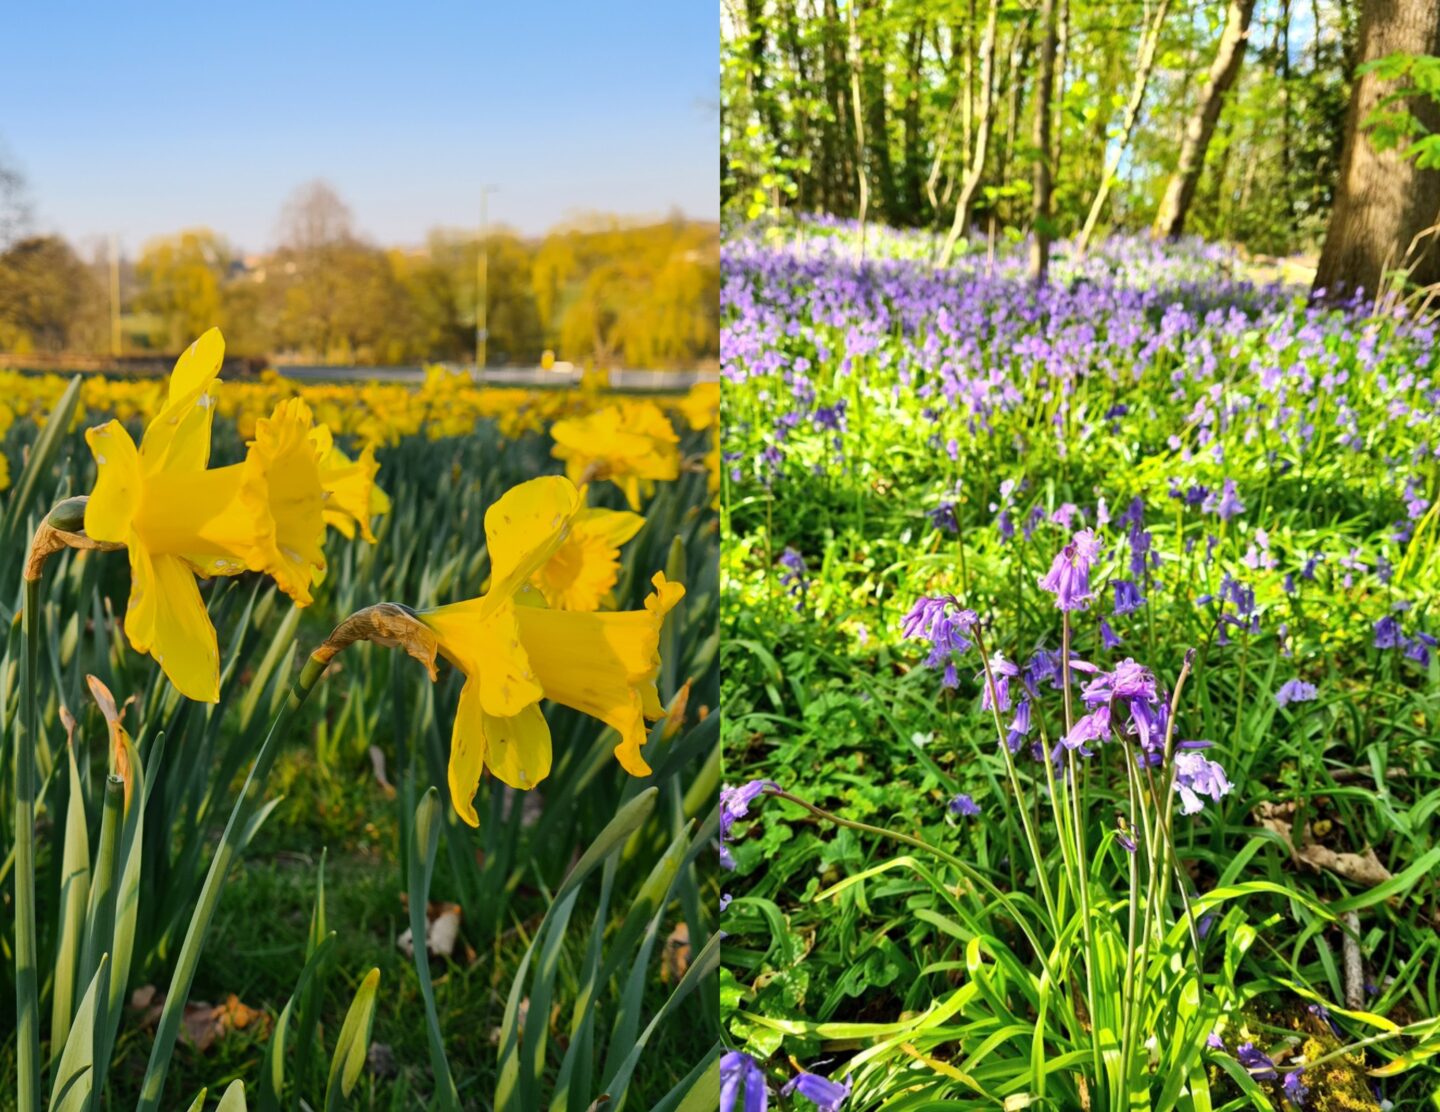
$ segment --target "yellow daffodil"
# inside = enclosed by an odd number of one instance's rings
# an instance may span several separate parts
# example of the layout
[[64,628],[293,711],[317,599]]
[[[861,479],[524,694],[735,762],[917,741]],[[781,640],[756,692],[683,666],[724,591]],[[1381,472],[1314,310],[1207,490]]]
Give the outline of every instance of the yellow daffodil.
[[299,398],[281,404],[270,418],[260,420],[245,462],[209,470],[210,436],[224,342],[218,330],[210,329],[180,357],[171,376],[162,408],[146,429],[138,450],[125,427],[115,420],[86,432],[97,466],[97,481],[85,508],[85,532],[95,540],[126,545],[133,577],[124,630],[136,651],[151,654],[180,692],[197,701],[218,701],[219,668],[217,638],[194,577],[231,574],[247,569],[267,572],[300,606],[310,602],[309,586],[317,568],[323,568],[323,525],[318,467],[307,436],[313,419]]
[[535,787],[550,773],[551,735],[540,704],[546,697],[605,722],[622,735],[615,752],[622,766],[635,776],[650,772],[639,751],[647,739],[645,720],[663,714],[655,686],[660,631],[666,613],[683,597],[684,587],[655,577],[656,590],[642,611],[590,615],[516,602],[532,577],[559,551],[582,511],[581,494],[568,479],[554,475],[525,482],[507,492],[486,513],[485,527],[492,568],[491,588],[481,597],[419,613],[418,618],[433,634],[440,652],[466,675],[453,728],[448,780],[454,807],[467,824],[479,825],[472,799],[486,767],[503,782],[522,791]]
[[577,484],[601,479],[611,481],[622,489],[632,510],[639,510],[641,494],[650,492],[655,480],[674,480],[679,474],[678,439],[669,421],[653,402],[634,402],[625,406],[611,405],[583,417],[561,420],[552,425],[553,456],[566,462],[567,475]]
[[700,431],[718,423],[720,396],[719,383],[703,382],[694,384],[686,395],[675,403],[693,430]]
[[598,610],[607,593],[614,587],[619,575],[619,548],[635,536],[644,525],[644,517],[636,513],[598,508],[584,508],[576,515],[567,535],[557,550],[533,576],[531,582],[543,595],[547,604],[554,609],[586,612]]
[[326,524],[335,528],[348,539],[354,539],[357,525],[362,538],[373,545],[376,539],[371,528],[371,518],[390,511],[390,499],[375,483],[379,465],[375,458],[373,445],[367,445],[362,451],[358,460],[353,460],[335,445],[331,429],[318,423],[309,433],[316,455],[321,486],[325,497],[323,513]]

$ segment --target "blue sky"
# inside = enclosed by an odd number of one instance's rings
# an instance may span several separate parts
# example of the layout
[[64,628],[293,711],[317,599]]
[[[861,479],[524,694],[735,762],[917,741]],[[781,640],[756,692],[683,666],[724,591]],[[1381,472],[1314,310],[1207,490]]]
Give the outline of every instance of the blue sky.
[[490,220],[535,233],[582,211],[661,215],[673,208],[712,219],[718,214],[718,15],[714,0],[650,0],[646,2],[310,3],[225,5],[41,3],[9,6],[0,60],[0,152],[26,176],[38,227],[79,241],[115,233],[132,253],[153,236],[197,225],[211,226],[248,251],[273,245],[283,202],[297,185],[318,177],[328,180],[351,206],[359,232],[386,244],[419,244],[431,226],[474,226],[481,183],[499,187],[489,200]]

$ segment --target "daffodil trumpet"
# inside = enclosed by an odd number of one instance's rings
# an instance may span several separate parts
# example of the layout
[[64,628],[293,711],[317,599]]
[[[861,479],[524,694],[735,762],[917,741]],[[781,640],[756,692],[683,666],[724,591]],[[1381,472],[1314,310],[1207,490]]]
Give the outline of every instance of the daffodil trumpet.
[[362,639],[406,650],[436,678],[436,657],[443,657],[465,675],[453,727],[447,779],[453,807],[470,826],[480,825],[472,800],[485,769],[510,787],[528,791],[543,781],[551,770],[551,735],[541,704],[546,698],[604,722],[620,735],[613,753],[628,774],[645,777],[651,770],[640,752],[648,737],[646,722],[665,715],[655,682],[660,669],[659,643],[665,616],[684,595],[684,587],[658,573],[642,610],[598,613],[547,608],[546,593],[530,585],[535,576],[547,583],[547,567],[561,551],[584,510],[582,493],[565,477],[546,476],[517,485],[487,510],[485,525],[491,568],[490,588],[477,598],[421,611],[387,602],[360,610],[343,621],[311,657],[323,665],[350,644]]

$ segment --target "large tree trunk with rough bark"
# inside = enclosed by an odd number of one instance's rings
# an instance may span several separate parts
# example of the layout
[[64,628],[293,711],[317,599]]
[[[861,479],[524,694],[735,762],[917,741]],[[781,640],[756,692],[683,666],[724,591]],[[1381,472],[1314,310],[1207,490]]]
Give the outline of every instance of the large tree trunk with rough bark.
[[1230,0],[1225,24],[1205,85],[1202,89],[1194,112],[1186,124],[1176,169],[1170,179],[1155,222],[1154,235],[1176,240],[1182,233],[1203,167],[1207,150],[1219,119],[1225,97],[1234,83],[1243,63],[1255,0]]
[[[1371,73],[1356,78],[1346,121],[1345,139],[1335,200],[1313,288],[1336,296],[1362,288],[1373,293],[1379,288],[1387,270],[1410,269],[1409,281],[1416,286],[1440,282],[1440,247],[1433,236],[1415,239],[1440,220],[1440,170],[1419,170],[1396,150],[1377,151],[1363,130],[1364,121],[1382,98],[1395,90]],[[1434,0],[1366,0],[1361,16],[1359,61],[1366,62],[1395,53],[1440,55],[1440,5]],[[1431,132],[1440,131],[1440,106],[1418,97],[1403,106]]]

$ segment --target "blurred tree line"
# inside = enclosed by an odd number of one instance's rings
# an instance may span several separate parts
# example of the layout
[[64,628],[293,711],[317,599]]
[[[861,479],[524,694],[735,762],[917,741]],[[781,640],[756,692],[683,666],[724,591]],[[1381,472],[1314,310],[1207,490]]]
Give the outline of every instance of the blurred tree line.
[[[349,208],[327,183],[314,181],[295,192],[282,214],[279,247],[266,255],[241,257],[223,237],[205,228],[187,230],[146,243],[138,258],[112,268],[104,250],[87,262],[59,237],[30,235],[20,182],[0,168],[0,352],[107,353],[112,349],[112,285],[119,286],[121,344],[125,354],[177,351],[207,327],[219,323],[235,355],[298,361],[373,364],[411,364],[429,360],[466,361],[474,358],[480,241],[475,231],[434,230],[423,248],[408,250],[375,246],[356,233]],[[686,366],[718,357],[718,227],[678,218],[642,225],[596,215],[532,239],[496,227],[485,234],[489,363],[537,363],[548,349],[563,361],[612,363],[639,368]]]
[[755,220],[794,210],[936,229],[946,259],[966,237],[1041,239],[1072,234],[1083,244],[1108,230],[1149,230],[1165,238],[1193,232],[1273,255],[1318,249],[1324,240],[1371,241],[1370,258],[1331,277],[1373,283],[1381,252],[1402,256],[1412,236],[1440,216],[1440,174],[1403,157],[1403,142],[1373,158],[1367,138],[1377,110],[1408,106],[1417,136],[1440,129],[1440,113],[1400,81],[1382,82],[1365,64],[1395,53],[1440,55],[1440,5],[1433,0],[722,0],[722,201],[727,219]]

